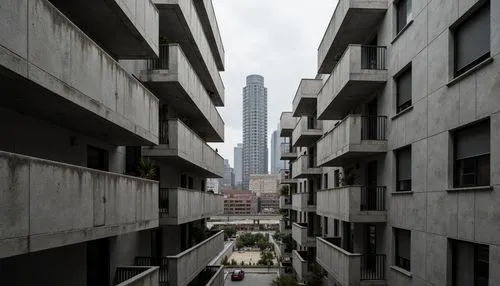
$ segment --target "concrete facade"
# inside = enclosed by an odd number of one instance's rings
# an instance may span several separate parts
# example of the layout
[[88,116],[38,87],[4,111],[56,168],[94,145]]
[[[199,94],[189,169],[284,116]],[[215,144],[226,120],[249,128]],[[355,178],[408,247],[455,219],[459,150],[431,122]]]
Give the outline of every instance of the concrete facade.
[[234,147],[234,165],[235,183],[235,187],[240,188],[242,187],[242,171],[243,145],[242,143],[238,143],[236,147]]
[[[397,26],[398,1],[356,1],[340,0],[318,51],[318,77],[324,84],[318,94],[317,109],[318,119],[323,120],[322,139],[313,143],[317,146],[318,166],[322,166],[320,190],[317,194],[317,213],[320,217],[322,234],[316,241],[316,261],[328,273],[324,285],[452,285],[457,272],[453,262],[457,254],[454,245],[458,242],[483,247],[486,251],[487,276],[483,282],[491,286],[499,284],[498,223],[498,148],[489,147],[488,184],[474,187],[456,188],[453,181],[457,178],[455,156],[457,130],[484,120],[489,123],[489,146],[498,146],[500,100],[497,95],[500,91],[498,56],[500,51],[500,3],[496,1],[466,1],[452,0],[407,1],[406,24],[399,32]],[[456,37],[457,27],[481,10],[486,8],[489,30],[489,53],[463,74],[455,76]],[[398,153],[404,147],[411,147],[409,191],[398,192]],[[404,110],[398,109],[398,78],[405,71],[411,72],[411,103]],[[369,125],[347,128],[347,121],[364,116],[388,118],[385,127]],[[359,133],[362,128],[375,130],[377,136],[349,144],[347,138]],[[396,237],[401,230],[409,234],[409,243],[398,249]],[[377,193],[363,197],[363,189],[376,186]],[[369,260],[380,268],[384,271],[371,271],[366,265]],[[304,215],[291,212],[291,220],[304,221]],[[407,261],[401,262],[401,251],[408,253]],[[377,51],[377,56],[362,55],[367,51]],[[472,266],[461,271],[473,276]],[[473,264],[473,259],[462,262]],[[382,132],[386,138],[378,137]]]

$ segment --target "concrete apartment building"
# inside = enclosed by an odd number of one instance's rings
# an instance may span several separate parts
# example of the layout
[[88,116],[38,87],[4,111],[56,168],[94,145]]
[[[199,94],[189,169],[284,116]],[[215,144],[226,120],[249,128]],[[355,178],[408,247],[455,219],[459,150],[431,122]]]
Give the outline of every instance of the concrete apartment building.
[[[224,88],[219,72],[224,69],[224,52],[211,0],[178,1],[140,0],[121,1],[3,0],[0,4],[0,79],[4,85],[0,101],[0,150],[0,275],[3,285],[223,285],[223,267],[206,265],[223,249],[223,233],[206,233],[205,218],[223,213],[223,197],[204,192],[207,178],[223,177],[223,159],[205,142],[222,142],[224,124],[215,107],[224,104]],[[153,159],[157,167],[156,181],[135,177],[141,157]]]
[[242,188],[248,191],[249,187],[250,177],[253,174],[268,174],[267,115],[267,89],[264,85],[264,77],[257,75],[249,75],[246,79],[246,85],[243,89],[243,133]]
[[307,281],[308,266],[316,262],[327,273],[323,280],[326,285],[500,285],[499,187],[500,137],[500,63],[500,1],[427,1],[405,0],[395,1],[381,0],[373,1],[339,0],[318,51],[318,74],[311,79],[302,79],[293,102],[293,111],[281,114],[281,134],[298,149],[296,153],[286,152],[281,154],[291,160],[291,169],[284,173],[285,182],[290,184],[292,203],[281,205],[290,209],[293,237],[298,246],[293,253],[293,266],[299,280]]
[[251,215],[257,213],[257,198],[255,194],[251,192],[242,190],[225,189],[223,190],[224,200],[224,215]]
[[281,160],[281,149],[284,142],[285,144],[284,138],[281,138],[280,135],[279,127],[278,125],[278,129],[273,132],[271,138],[270,148],[271,160],[271,166],[270,173],[273,174],[280,174],[281,170],[285,168],[285,162]]
[[234,165],[235,183],[235,187],[239,189],[242,188],[242,167],[243,145],[242,143],[238,143],[236,147],[234,147]]

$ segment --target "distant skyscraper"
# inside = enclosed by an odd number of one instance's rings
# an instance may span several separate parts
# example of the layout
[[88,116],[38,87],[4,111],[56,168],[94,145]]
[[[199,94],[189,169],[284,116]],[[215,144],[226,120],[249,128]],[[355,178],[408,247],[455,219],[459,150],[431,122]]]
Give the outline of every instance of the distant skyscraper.
[[251,174],[267,174],[268,169],[267,126],[267,89],[264,85],[264,78],[259,75],[249,75],[246,79],[246,85],[243,89],[243,161],[242,184],[244,189],[248,189]]
[[242,184],[242,159],[243,145],[242,143],[238,143],[236,147],[234,147],[234,165],[235,183],[235,187],[237,188],[241,188]]
[[223,186],[225,187],[232,188],[233,186],[233,168],[231,168],[228,160],[224,160],[224,169]]
[[271,149],[271,168],[270,173],[273,174],[279,174],[281,169],[284,169],[284,161],[280,161],[281,153],[281,143],[284,142],[284,138],[280,137],[280,133],[279,128],[272,133],[270,151]]

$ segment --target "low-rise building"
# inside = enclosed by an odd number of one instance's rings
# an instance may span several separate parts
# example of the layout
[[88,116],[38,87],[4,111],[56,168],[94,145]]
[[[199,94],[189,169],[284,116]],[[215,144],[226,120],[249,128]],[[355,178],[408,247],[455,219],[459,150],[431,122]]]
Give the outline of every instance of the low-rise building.
[[249,191],[228,189],[223,189],[224,203],[224,215],[249,215],[257,213],[257,198],[255,194]]

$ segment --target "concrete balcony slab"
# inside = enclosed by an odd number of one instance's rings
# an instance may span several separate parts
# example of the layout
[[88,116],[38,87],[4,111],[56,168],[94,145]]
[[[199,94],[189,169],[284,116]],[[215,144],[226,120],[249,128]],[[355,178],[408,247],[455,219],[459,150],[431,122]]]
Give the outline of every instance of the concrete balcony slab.
[[[26,1],[21,1],[14,8],[4,2],[0,3],[0,19],[12,19],[0,28],[0,80],[4,94],[0,99],[0,105],[55,124],[115,145],[152,145],[158,143],[158,99],[137,80],[129,74],[109,55],[84,34],[49,2],[44,0],[32,0],[30,5],[21,5]],[[15,40],[12,40],[11,32],[16,34]]]
[[321,89],[323,85],[323,81],[320,79],[302,79],[299,86],[293,101],[293,116],[295,117],[306,116],[310,116],[316,113],[317,98],[318,94]]
[[315,245],[315,238],[313,237],[309,237],[308,234],[308,229],[307,224],[303,223],[293,223],[292,226],[292,237],[297,243],[298,244],[303,247],[314,247]]
[[159,196],[160,225],[178,225],[218,215],[223,215],[224,211],[224,203],[223,196],[216,194],[194,190],[180,188],[170,189],[162,189],[159,190]]
[[160,17],[160,36],[166,37],[171,43],[179,43],[187,58],[216,106],[223,106],[225,89],[217,64],[208,40],[206,36],[204,28],[193,1],[179,0],[152,0],[158,9]]
[[345,52],[319,93],[317,101],[317,109],[318,119],[323,120],[341,120],[348,112],[361,103],[366,100],[368,96],[384,86],[388,78],[386,66],[386,47],[353,45],[350,45]]
[[297,276],[297,280],[300,282],[304,282],[307,281],[308,277],[308,262],[306,259],[307,255],[307,251],[301,251],[293,250],[292,253],[292,266]]
[[315,212],[316,210],[316,203],[311,197],[310,199],[309,193],[296,193],[292,195],[292,209],[296,211],[309,212]]
[[317,214],[323,216],[348,222],[359,223],[375,223],[387,221],[387,214],[385,201],[386,191],[386,187],[376,187],[347,186],[325,190],[317,191],[317,206],[316,210]]
[[106,172],[0,151],[0,223],[0,258],[17,255],[79,243],[122,234],[156,228],[159,226],[158,198],[158,182]]
[[299,158],[292,163],[292,178],[296,179],[301,178],[307,178],[315,176],[320,176],[322,175],[322,171],[321,167],[316,167],[315,163],[314,166],[310,168],[308,155],[301,155]]
[[159,12],[150,0],[74,0],[70,1],[64,0],[48,0],[62,12],[83,31],[116,59],[131,59],[152,58],[158,56],[159,26]]
[[318,166],[342,166],[357,158],[374,154],[387,152],[386,127],[386,122],[387,118],[384,116],[369,117],[358,115],[349,115],[329,132],[324,135],[322,139],[317,142],[317,162]]
[[297,148],[292,146],[291,147],[291,143],[281,143],[280,148],[280,160],[294,160],[297,158],[298,154]]
[[363,44],[369,41],[371,37],[375,34],[388,8],[389,3],[388,0],[340,0],[338,3],[318,50],[318,73],[331,73],[338,60],[349,44]]
[[292,145],[295,147],[308,147],[314,144],[321,137],[323,133],[322,128],[322,122],[315,120],[309,118],[303,115],[298,122],[293,131],[292,138]]
[[215,13],[212,2],[212,0],[194,0],[195,5],[208,41],[216,62],[217,66],[220,71],[224,71],[225,53]]
[[162,138],[160,145],[143,147],[142,154],[146,157],[150,157],[155,159],[162,163],[167,163],[182,169],[199,174],[201,176],[217,178],[222,178],[224,173],[224,165],[223,158],[214,150],[201,138],[178,119],[171,119],[160,123],[163,131],[165,135],[165,139]]
[[171,45],[165,45],[160,47],[160,58],[154,61],[150,61],[148,65],[148,69],[141,72],[140,77],[141,81],[157,95],[161,102],[169,105],[179,114],[188,119],[190,127],[203,139],[210,142],[224,142],[224,123],[198,75],[181,49],[179,45],[173,44]]
[[292,201],[289,196],[281,195],[283,196],[280,196],[279,204],[279,208],[282,209],[291,209],[292,203]]
[[291,137],[298,120],[297,118],[293,117],[292,112],[282,112],[280,119],[280,137]]

